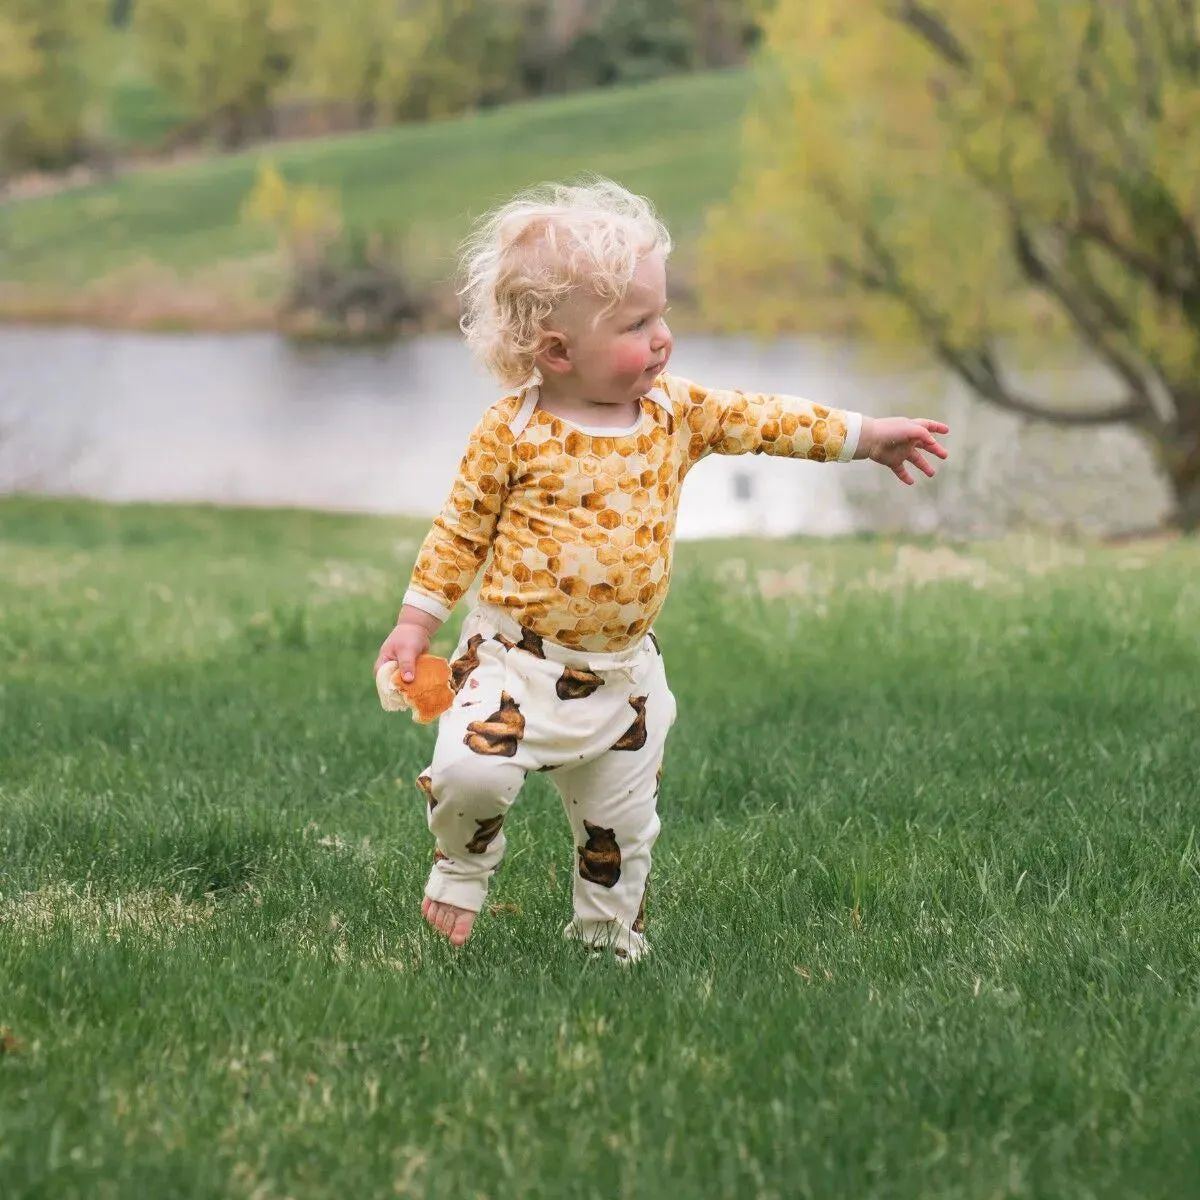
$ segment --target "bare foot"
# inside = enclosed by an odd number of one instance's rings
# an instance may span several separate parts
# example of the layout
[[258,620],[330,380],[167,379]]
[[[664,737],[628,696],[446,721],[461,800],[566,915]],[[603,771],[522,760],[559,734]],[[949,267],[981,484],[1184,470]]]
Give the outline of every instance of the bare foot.
[[426,898],[422,902],[421,911],[427,921],[436,929],[448,938],[453,945],[463,945],[469,938],[477,913],[442,902],[436,902]]

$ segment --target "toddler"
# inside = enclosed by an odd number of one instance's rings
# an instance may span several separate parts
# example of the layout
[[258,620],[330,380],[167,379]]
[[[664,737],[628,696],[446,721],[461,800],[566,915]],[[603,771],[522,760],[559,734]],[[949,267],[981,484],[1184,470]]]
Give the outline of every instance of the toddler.
[[394,659],[405,679],[491,553],[476,606],[466,617],[452,667],[453,706],[441,717],[431,765],[419,778],[437,848],[422,907],[424,917],[456,946],[466,942],[505,848],[504,820],[529,771],[546,772],[561,796],[577,846],[572,919],[563,933],[632,961],[648,951],[643,928],[664,746],[677,712],[652,627],[667,595],[681,486],[689,470],[708,454],[766,453],[831,463],[870,458],[912,484],[908,464],[932,477],[928,455],[947,457],[934,435],[949,430],[931,420],[875,419],[787,396],[711,390],[667,373],[673,341],[666,322],[669,235],[648,202],[603,179],[581,186],[547,186],[519,196],[486,219],[467,245],[463,329],[470,347],[509,392],[486,411],[473,432],[448,499],[423,544],[395,627],[380,650],[375,669]]

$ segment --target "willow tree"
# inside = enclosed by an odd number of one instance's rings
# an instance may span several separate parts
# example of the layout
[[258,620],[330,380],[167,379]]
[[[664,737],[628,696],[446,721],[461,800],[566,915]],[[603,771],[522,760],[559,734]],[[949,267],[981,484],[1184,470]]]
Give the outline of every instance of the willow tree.
[[[732,203],[716,215],[707,240],[706,270],[720,279],[718,309],[778,328],[799,289],[837,295],[869,334],[922,341],[979,396],[1009,411],[1066,425],[1132,424],[1151,438],[1173,487],[1179,524],[1195,530],[1200,520],[1200,4],[1187,0],[780,0],[767,20],[763,86],[748,129],[745,166]],[[1045,333],[1074,337],[1115,377],[1115,398],[1081,397],[1068,404],[1024,391],[1013,378],[1008,348]]]

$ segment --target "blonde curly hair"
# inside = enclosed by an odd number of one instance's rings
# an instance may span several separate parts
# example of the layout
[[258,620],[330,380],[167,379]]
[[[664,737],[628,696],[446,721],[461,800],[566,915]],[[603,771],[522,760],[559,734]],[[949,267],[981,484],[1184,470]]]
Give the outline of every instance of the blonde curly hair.
[[535,353],[549,320],[565,300],[584,290],[600,300],[600,317],[621,304],[640,261],[653,252],[670,253],[671,237],[649,202],[608,179],[596,178],[574,185],[546,183],[522,193],[482,219],[464,245],[461,326],[469,348],[504,387],[519,387],[536,380]]

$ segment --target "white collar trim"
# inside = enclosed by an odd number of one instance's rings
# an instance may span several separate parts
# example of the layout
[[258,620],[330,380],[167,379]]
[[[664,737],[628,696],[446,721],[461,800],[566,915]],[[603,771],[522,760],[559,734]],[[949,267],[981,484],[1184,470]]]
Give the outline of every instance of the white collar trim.
[[[540,395],[540,390],[537,384],[532,384],[523,391],[521,405],[509,425],[513,434],[518,436],[525,430],[536,408]],[[643,398],[651,400],[669,413],[673,413],[673,405],[664,388],[657,386],[646,392]],[[620,436],[635,432],[640,422],[627,429],[617,429],[613,430],[595,429],[576,425],[576,427],[589,434],[605,436]],[[567,424],[576,424],[568,420]]]

